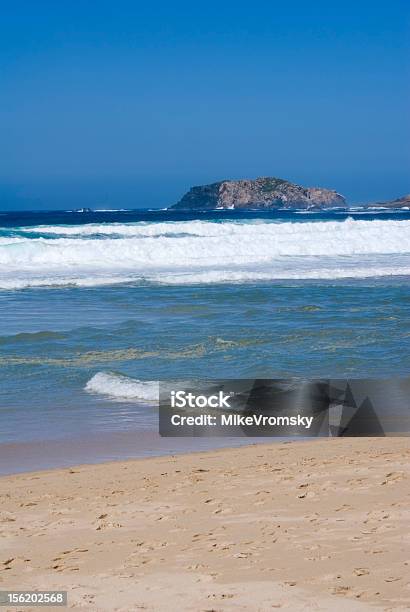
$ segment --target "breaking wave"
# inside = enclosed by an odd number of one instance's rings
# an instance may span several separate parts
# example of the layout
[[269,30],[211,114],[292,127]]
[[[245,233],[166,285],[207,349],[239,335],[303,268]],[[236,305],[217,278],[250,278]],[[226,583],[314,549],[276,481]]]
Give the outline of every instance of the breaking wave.
[[158,381],[141,381],[118,374],[102,372],[98,372],[86,383],[85,390],[89,392],[105,396],[120,401],[134,401],[138,400],[140,401],[159,404],[159,385]]
[[349,219],[345,221],[285,222],[258,220],[250,222],[228,221],[143,222],[126,224],[90,224],[79,226],[39,226],[32,228],[17,228],[13,236],[0,238],[0,288],[9,289],[40,286],[67,285],[88,286],[146,281],[170,284],[263,281],[279,279],[315,279],[360,278],[390,275],[410,275],[410,220],[357,220]]

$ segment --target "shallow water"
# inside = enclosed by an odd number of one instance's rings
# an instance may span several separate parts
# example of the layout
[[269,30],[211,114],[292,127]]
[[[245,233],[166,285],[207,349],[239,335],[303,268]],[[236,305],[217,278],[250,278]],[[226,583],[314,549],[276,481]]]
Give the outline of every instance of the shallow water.
[[[306,215],[217,215],[199,222],[180,214],[177,224],[167,221],[170,213],[115,213],[115,218],[97,217],[95,226],[88,225],[80,215],[71,214],[72,224],[61,213],[10,219],[3,215],[0,243],[0,416],[0,442],[20,442],[78,438],[97,433],[155,430],[158,425],[154,399],[140,381],[180,378],[326,377],[383,377],[408,375],[410,368],[410,282],[406,272],[410,258],[410,213],[356,215],[353,221],[344,214]],[[149,220],[134,217],[146,214]],[[129,250],[121,257],[126,243]]]

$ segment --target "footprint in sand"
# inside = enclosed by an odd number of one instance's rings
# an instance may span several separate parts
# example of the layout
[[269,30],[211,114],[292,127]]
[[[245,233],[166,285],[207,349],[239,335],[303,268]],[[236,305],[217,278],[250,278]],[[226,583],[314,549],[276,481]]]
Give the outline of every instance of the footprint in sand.
[[354,569],[354,573],[356,576],[360,576],[367,575],[370,573],[368,569],[364,568],[356,568]]
[[313,491],[305,491],[305,492],[298,495],[297,494],[297,498],[302,499],[308,498],[312,498],[316,496],[316,493]]
[[398,481],[402,480],[404,477],[404,473],[402,472],[388,472],[390,473],[386,474],[385,478],[386,479],[381,482],[382,485],[390,485],[395,483]]

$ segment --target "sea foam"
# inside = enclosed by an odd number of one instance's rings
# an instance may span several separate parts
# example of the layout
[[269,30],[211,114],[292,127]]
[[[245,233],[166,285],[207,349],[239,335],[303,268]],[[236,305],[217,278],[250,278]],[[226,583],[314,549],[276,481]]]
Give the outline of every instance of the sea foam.
[[103,372],[98,372],[86,383],[85,390],[91,393],[100,394],[119,401],[140,401],[158,404],[159,400],[159,385],[158,381],[143,381],[124,376],[119,374]]

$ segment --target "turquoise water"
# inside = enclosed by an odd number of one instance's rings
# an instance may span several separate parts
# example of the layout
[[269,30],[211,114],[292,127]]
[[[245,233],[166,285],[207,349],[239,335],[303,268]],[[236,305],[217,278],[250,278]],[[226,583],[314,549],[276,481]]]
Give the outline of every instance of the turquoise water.
[[331,377],[374,377],[407,376],[410,371],[410,285],[408,267],[410,252],[410,215],[406,213],[349,217],[345,215],[250,215],[207,218],[199,222],[180,215],[173,224],[165,212],[147,220],[116,213],[115,220],[105,216],[84,220],[76,215],[75,222],[51,214],[20,219],[0,217],[4,222],[0,235],[0,443],[73,438],[103,432],[156,430],[157,424],[155,381],[176,378]]

